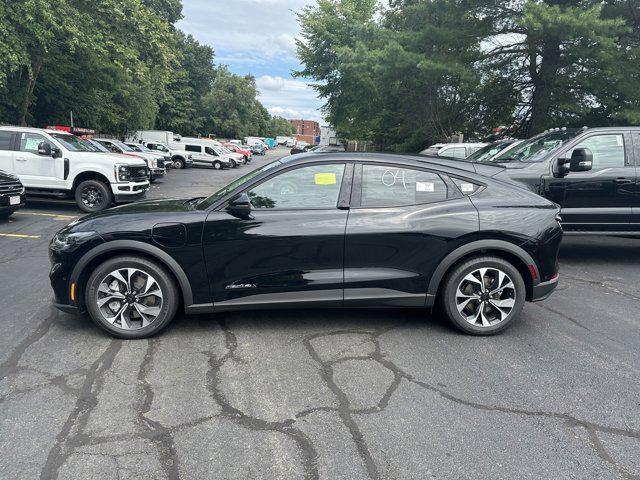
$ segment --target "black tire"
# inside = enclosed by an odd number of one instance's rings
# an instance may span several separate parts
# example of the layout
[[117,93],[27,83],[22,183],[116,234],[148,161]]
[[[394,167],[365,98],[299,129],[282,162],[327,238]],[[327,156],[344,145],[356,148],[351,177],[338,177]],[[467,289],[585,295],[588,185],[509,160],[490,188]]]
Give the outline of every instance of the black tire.
[[96,212],[104,210],[110,207],[113,201],[113,196],[109,186],[98,180],[87,180],[80,183],[75,189],[74,196],[76,203],[81,210],[85,212]]
[[223,166],[221,162],[216,160],[216,161],[213,162],[213,168],[217,170],[219,170],[223,169]]
[[[493,335],[505,330],[517,320],[525,303],[526,289],[522,276],[512,264],[502,258],[490,256],[474,257],[454,267],[445,275],[440,301],[444,313],[454,326],[465,333],[473,335]],[[487,299],[484,304],[479,300],[471,300],[461,313],[458,309],[458,301],[462,305],[467,297],[458,295],[458,286],[464,286],[466,293],[472,293],[468,290],[477,287],[484,290],[495,289],[497,282],[486,286],[487,280],[495,282],[497,276],[491,273],[498,270],[507,275],[512,280],[513,288],[505,287],[499,290],[495,295],[481,297]],[[482,268],[496,269],[490,270],[483,280],[484,288],[478,283],[465,281],[464,278]],[[482,323],[485,311],[488,317],[495,316],[496,323],[485,326],[481,324],[472,324],[464,318],[463,314],[470,313],[469,317],[478,316],[478,321]],[[490,302],[496,302],[496,300],[514,300],[513,305],[508,311],[508,307],[502,310],[494,307]],[[485,309],[479,317],[481,305],[486,305]],[[503,319],[499,312],[507,313]],[[508,284],[503,279],[503,285]]]
[[231,164],[232,169],[233,168],[237,168],[238,165],[234,159],[232,159],[230,160]]
[[180,158],[177,158],[173,160],[174,168],[177,169],[183,169],[185,168],[185,164],[184,160]]
[[[144,258],[133,256],[120,256],[107,260],[95,269],[89,278],[85,290],[85,304],[88,312],[93,322],[112,336],[124,339],[140,339],[152,336],[164,329],[173,319],[177,311],[179,300],[178,290],[173,278],[166,269],[155,262]],[[111,323],[107,320],[97,304],[100,283],[112,272],[121,269],[130,269],[130,267],[152,276],[156,282],[162,295],[161,305],[158,315],[148,325],[135,329],[125,329]]]

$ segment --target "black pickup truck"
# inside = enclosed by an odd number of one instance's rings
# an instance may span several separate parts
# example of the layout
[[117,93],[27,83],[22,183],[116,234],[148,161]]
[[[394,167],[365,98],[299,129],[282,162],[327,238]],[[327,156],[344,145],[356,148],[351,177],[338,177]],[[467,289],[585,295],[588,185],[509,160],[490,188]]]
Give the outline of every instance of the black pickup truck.
[[608,128],[553,129],[525,141],[502,155],[482,163],[475,163],[474,168],[478,173],[519,183],[561,206],[564,231],[568,233],[599,233],[640,236],[640,127],[606,127]]

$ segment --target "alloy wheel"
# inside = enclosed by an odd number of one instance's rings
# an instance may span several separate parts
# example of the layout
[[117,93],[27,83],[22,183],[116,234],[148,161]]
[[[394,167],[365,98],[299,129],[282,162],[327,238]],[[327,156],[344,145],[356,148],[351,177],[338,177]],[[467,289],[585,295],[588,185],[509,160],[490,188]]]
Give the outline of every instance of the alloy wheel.
[[136,330],[146,327],[155,321],[161,312],[164,296],[159,284],[151,275],[137,268],[120,268],[109,273],[99,284],[96,301],[98,308],[104,319],[115,327],[125,330]]
[[88,186],[82,189],[81,198],[84,205],[89,208],[95,208],[100,206],[104,200],[102,192],[97,187],[93,186]]
[[465,276],[458,285],[456,292],[456,304],[458,311],[465,321],[474,326],[487,327],[495,326],[505,320],[514,308],[516,301],[516,288],[513,281],[506,273],[499,269],[490,267],[484,267],[472,271]]

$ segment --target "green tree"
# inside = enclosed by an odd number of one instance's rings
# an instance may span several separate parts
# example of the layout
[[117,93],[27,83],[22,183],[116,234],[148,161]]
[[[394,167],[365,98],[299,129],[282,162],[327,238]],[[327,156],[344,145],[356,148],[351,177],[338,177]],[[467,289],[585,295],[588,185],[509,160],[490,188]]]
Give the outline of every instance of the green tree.
[[[606,105],[613,100],[611,89],[606,86],[614,80],[614,91],[620,91],[623,79],[615,73],[626,53],[617,40],[628,31],[624,17],[603,16],[603,4],[598,0],[552,0],[538,1],[528,0],[516,9],[509,8],[507,2],[498,2],[490,11],[490,16],[495,19],[494,33],[498,35],[498,43],[488,50],[485,70],[497,72],[512,85],[513,95],[519,99],[519,109],[514,117],[520,133],[531,136],[551,126],[581,124],[593,109]],[[608,122],[612,120],[601,118]]]

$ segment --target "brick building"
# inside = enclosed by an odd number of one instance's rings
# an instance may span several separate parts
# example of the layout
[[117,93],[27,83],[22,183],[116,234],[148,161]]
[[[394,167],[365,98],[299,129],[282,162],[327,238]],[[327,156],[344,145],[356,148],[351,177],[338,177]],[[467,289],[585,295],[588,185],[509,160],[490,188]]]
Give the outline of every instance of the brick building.
[[305,142],[309,144],[317,144],[317,138],[320,137],[320,127],[319,123],[315,121],[303,120],[289,120],[296,130],[296,132],[294,136],[297,140]]

